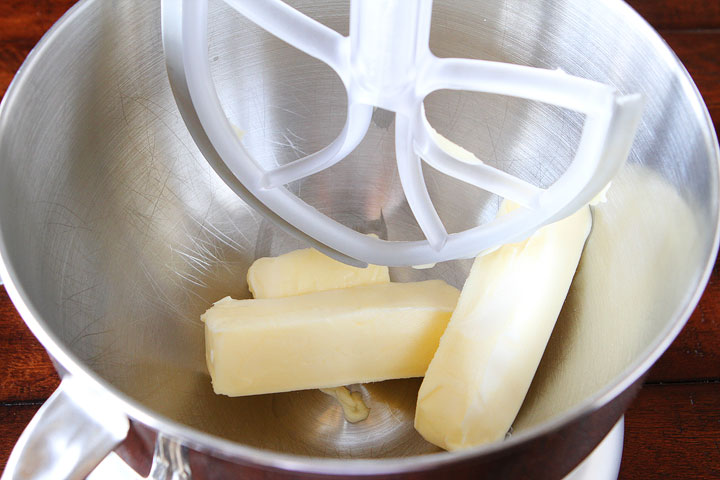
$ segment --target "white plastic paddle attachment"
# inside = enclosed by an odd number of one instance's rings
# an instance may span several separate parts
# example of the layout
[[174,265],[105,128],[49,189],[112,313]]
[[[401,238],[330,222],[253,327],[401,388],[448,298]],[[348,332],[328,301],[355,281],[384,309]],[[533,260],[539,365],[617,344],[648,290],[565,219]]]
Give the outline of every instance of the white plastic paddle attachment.
[[[627,158],[642,111],[641,95],[622,95],[611,86],[552,70],[489,61],[435,57],[428,48],[432,0],[351,0],[350,37],[345,37],[278,0],[223,0],[230,6],[267,31],[304,52],[326,63],[338,74],[347,91],[348,105],[346,122],[339,136],[323,150],[271,170],[263,169],[245,150],[223,111],[210,73],[207,36],[207,0],[163,0],[163,36],[170,80],[183,117],[198,146],[224,180],[247,201],[288,230],[335,257],[351,263],[365,262],[388,265],[419,265],[472,256],[494,246],[523,239],[545,224],[561,219],[585,205],[607,185]],[[564,174],[545,190],[482,162],[470,163],[446,152],[433,137],[423,109],[423,98],[439,89],[462,90],[511,96],[547,103],[585,114],[585,123],[575,157]],[[375,106],[395,112],[395,144],[399,178],[410,207],[427,240],[419,241],[387,241],[361,234],[325,216],[290,192],[286,185],[332,166],[347,156],[364,139]],[[422,160],[443,173],[525,206],[491,222],[457,233],[448,234],[431,201],[422,174]]]

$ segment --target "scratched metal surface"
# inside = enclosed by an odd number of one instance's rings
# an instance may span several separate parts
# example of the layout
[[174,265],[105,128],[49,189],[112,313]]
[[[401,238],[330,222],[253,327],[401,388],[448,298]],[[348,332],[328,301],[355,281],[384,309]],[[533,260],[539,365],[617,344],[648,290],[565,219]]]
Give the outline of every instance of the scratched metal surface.
[[[417,380],[386,382],[363,387],[370,398],[371,418],[357,425],[346,424],[338,407],[323,394],[313,391],[240,398],[213,395],[204,363],[203,329],[198,315],[222,296],[248,297],[245,272],[253,259],[301,247],[237,199],[201,158],[185,128],[169,91],[160,41],[158,3],[145,1],[87,2],[75,20],[57,34],[61,39],[38,54],[16,96],[5,106],[0,147],[0,221],[8,262],[47,326],[76,357],[124,393],[164,416],[218,436],[267,449],[320,456],[361,457],[401,456],[435,451],[411,428]],[[713,150],[704,132],[699,104],[676,94],[689,86],[667,56],[639,41],[641,34],[613,11],[589,8],[579,12],[574,1],[475,3],[471,12],[446,2],[437,3],[431,40],[435,54],[485,58],[563,69],[648,94],[648,109],[628,167],[618,178],[609,202],[599,214],[579,275],[516,427],[516,432],[560,414],[590,398],[642,359],[677,321],[677,310],[689,297],[711,248],[717,199],[716,164],[707,161]],[[210,56],[225,112],[245,133],[243,143],[262,164],[282,164],[325,146],[340,130],[345,113],[344,92],[331,70],[253,27],[233,13],[213,3]],[[482,159],[542,185],[551,182],[567,165],[581,126],[579,117],[554,108],[511,99],[441,91],[426,100],[430,121],[440,132],[476,153]],[[421,235],[400,192],[394,165],[391,117],[378,110],[366,140],[349,159],[292,187],[299,195],[325,213],[356,228],[393,238],[414,239]],[[493,214],[498,200],[427,169],[429,190],[449,231],[460,230]],[[395,280],[441,278],[461,287],[470,263],[449,261],[430,270],[394,269]],[[345,34],[348,8],[343,3],[321,8],[300,7]],[[589,28],[590,17],[605,26]]]

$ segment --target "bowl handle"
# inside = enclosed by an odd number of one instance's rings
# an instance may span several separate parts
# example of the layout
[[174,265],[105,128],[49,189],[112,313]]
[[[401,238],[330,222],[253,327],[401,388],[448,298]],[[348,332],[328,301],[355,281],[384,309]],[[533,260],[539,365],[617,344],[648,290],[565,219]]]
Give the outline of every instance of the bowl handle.
[[89,382],[67,374],[57,389],[35,415],[20,437],[9,458],[1,480],[54,479],[83,479],[126,437],[129,427],[128,418],[115,407],[115,403],[108,394]]

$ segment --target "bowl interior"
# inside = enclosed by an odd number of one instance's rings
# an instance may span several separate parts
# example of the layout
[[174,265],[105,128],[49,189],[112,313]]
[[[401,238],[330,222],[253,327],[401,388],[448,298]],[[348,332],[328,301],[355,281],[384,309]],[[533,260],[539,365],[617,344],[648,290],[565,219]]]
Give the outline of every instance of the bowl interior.
[[[0,119],[0,220],[4,260],[46,326],[65,348],[112,385],[159,414],[216,436],[271,450],[325,457],[397,457],[437,451],[414,431],[412,421],[419,378],[360,385],[372,410],[369,419],[354,425],[345,422],[338,404],[317,390],[231,399],[213,394],[205,364],[201,313],[222,296],[249,297],[244,273],[254,259],[303,247],[244,204],[219,180],[200,155],[180,118],[167,82],[161,40],[158,2],[85,1],[45,40],[7,95]],[[648,103],[628,164],[613,183],[607,202],[595,209],[593,230],[569,296],[514,429],[515,433],[562,415],[614,383],[646,357],[682,319],[713,253],[717,216],[717,146],[703,105],[681,66],[655,34],[621,2],[550,0],[436,1],[430,45],[435,55],[480,58],[550,68],[612,84],[624,92],[643,92]],[[221,100],[229,118],[244,132],[243,144],[260,163],[283,164],[326,146],[341,130],[346,109],[343,85],[330,68],[270,36],[217,1],[210,2],[210,57]],[[558,108],[508,97],[441,91],[425,99],[430,121],[438,131],[490,163],[545,187],[569,165],[584,118]],[[289,187],[314,207],[354,228],[392,239],[422,238],[400,189],[394,161],[393,114],[377,109],[368,136],[346,161]],[[425,167],[429,191],[449,231],[463,230],[494,215],[499,199]],[[425,270],[392,268],[395,281],[441,278],[461,288],[472,261],[453,261]],[[294,2],[301,10],[346,35],[348,27],[347,2]]]

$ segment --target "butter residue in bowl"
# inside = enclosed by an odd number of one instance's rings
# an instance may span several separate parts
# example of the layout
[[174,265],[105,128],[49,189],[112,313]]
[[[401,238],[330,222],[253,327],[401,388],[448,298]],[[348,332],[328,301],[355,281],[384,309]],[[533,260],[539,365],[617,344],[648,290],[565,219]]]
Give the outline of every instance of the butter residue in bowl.
[[351,391],[345,386],[330,388],[320,388],[320,391],[336,399],[342,408],[346,420],[351,423],[356,423],[365,420],[368,416],[370,410],[364,402],[361,392]]

